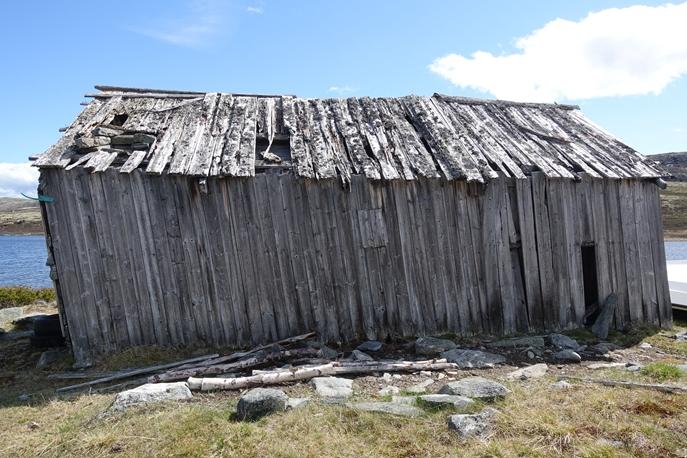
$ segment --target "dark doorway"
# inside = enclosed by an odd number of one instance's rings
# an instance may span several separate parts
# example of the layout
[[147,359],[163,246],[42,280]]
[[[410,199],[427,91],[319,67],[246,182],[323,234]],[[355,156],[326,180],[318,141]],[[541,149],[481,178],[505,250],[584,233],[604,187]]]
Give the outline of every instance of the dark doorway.
[[587,312],[590,312],[597,307],[598,295],[597,270],[595,248],[595,244],[585,244],[581,248],[583,275],[584,292],[585,308]]

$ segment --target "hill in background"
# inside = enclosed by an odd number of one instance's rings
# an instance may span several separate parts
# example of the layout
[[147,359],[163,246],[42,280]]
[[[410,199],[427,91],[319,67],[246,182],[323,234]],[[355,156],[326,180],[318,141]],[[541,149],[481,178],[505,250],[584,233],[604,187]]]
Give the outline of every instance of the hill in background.
[[651,155],[650,158],[654,160],[667,172],[672,176],[666,180],[687,182],[687,152],[670,152],[672,153],[667,153]]
[[43,234],[43,229],[39,206],[38,202],[23,198],[0,198],[0,235],[17,234]]

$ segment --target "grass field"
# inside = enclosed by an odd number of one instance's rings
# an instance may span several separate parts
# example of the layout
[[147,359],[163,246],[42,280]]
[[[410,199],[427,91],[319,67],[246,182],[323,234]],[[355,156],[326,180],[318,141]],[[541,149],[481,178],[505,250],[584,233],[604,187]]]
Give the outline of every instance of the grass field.
[[661,191],[661,199],[664,229],[664,236],[667,238],[680,239],[687,239],[687,182],[669,182],[666,190]]
[[[275,414],[256,422],[238,422],[233,416],[239,392],[196,393],[192,402],[151,405],[112,415],[103,415],[114,398],[113,394],[84,393],[69,397],[56,397],[53,388],[75,382],[47,379],[50,372],[33,369],[38,354],[25,347],[7,348],[8,343],[0,342],[0,352],[9,351],[18,356],[10,361],[0,374],[0,456],[31,456],[54,457],[72,456],[107,457],[111,456],[312,457],[326,456],[347,457],[559,457],[687,457],[687,395],[677,395],[639,389],[613,388],[574,382],[572,388],[565,390],[555,389],[551,384],[561,377],[570,376],[679,384],[687,384],[687,375],[676,370],[675,364],[684,362],[687,345],[655,330],[642,329],[629,336],[617,334],[612,337],[617,343],[630,342],[634,345],[616,353],[616,358],[642,362],[645,366],[638,374],[619,369],[590,370],[581,365],[549,365],[549,375],[540,380],[508,381],[504,375],[514,367],[459,372],[456,379],[472,374],[498,380],[507,385],[512,394],[493,405],[499,410],[493,434],[486,438],[463,441],[447,429],[447,416],[455,412],[448,410],[429,410],[420,418],[407,418],[353,410],[347,407],[314,402],[302,409]],[[164,349],[142,347],[117,354],[98,364],[92,371],[114,370],[178,358],[174,353]],[[355,400],[378,400],[377,390],[386,384],[381,377],[368,376],[355,379]],[[315,396],[311,387],[303,383],[281,387],[291,396]],[[427,376],[409,374],[397,383],[410,383]],[[51,370],[64,371],[71,362],[67,359]],[[640,349],[635,345],[641,342],[652,343],[652,350]],[[19,401],[18,394],[31,393],[31,402]],[[435,376],[434,392],[444,383]],[[684,330],[687,323],[678,323],[676,330]],[[589,333],[576,333],[582,342]],[[1,360],[8,361],[8,353],[0,353]]]

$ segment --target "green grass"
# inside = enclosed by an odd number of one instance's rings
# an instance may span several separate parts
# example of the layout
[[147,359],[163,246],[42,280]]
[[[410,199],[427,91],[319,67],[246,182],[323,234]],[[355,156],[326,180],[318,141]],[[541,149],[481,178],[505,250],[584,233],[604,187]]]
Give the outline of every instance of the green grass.
[[682,378],[682,371],[674,365],[661,362],[654,362],[646,365],[640,370],[642,374],[659,381],[676,380]]
[[56,298],[54,290],[51,288],[44,288],[38,289],[20,286],[13,287],[0,287],[0,308],[16,307],[28,305],[40,300],[48,302],[54,301]]

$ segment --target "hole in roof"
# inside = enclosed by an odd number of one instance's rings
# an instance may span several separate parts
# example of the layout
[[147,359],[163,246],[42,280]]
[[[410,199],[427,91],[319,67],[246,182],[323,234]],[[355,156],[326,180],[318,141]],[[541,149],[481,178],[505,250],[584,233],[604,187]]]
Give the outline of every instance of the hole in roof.
[[[257,159],[261,159],[263,154],[266,153],[269,146],[269,153],[276,155],[284,162],[291,162],[290,140],[288,135],[275,135],[271,147],[269,144],[269,140],[264,137],[256,137],[256,145]],[[266,161],[267,164],[270,164],[270,161]]]
[[110,125],[117,126],[123,126],[125,122],[126,122],[128,118],[128,114],[116,114],[113,119],[110,123]]

